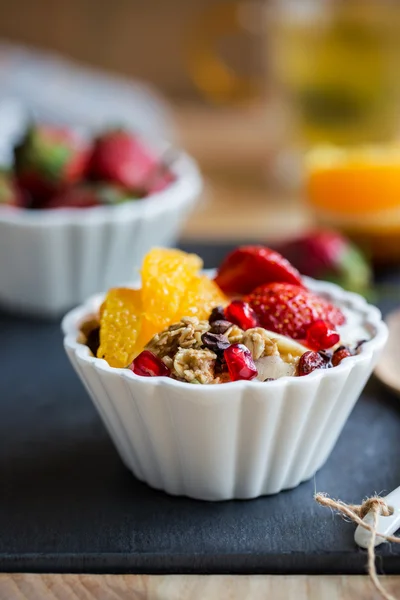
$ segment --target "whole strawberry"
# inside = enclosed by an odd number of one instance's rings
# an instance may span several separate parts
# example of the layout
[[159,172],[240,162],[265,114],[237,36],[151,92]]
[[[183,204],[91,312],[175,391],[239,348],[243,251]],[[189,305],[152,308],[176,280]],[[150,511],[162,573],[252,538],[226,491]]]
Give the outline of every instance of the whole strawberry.
[[249,293],[260,285],[272,282],[285,282],[293,284],[302,285],[300,273],[279,253],[264,246],[242,246],[233,251],[226,257],[218,270],[215,281],[224,292],[232,295]]
[[49,209],[64,208],[88,208],[98,206],[119,204],[136,199],[133,195],[122,188],[112,184],[90,183],[83,183],[61,191],[50,199],[44,207]]
[[259,287],[249,295],[245,299],[257,315],[260,325],[264,328],[298,340],[305,340],[310,326],[317,321],[322,320],[332,329],[345,323],[345,318],[340,309],[334,306],[310,291],[300,286],[287,283],[271,283]]
[[358,248],[342,235],[336,232],[327,230],[318,230],[281,245],[278,249],[301,273],[319,279],[323,279],[335,282],[347,289],[360,292],[367,290],[371,282],[372,276],[371,269],[366,259]]
[[0,171],[0,206],[7,206],[20,208],[28,206],[28,196],[22,192],[17,185],[12,176],[8,173],[4,171]]
[[14,148],[15,166],[15,172],[19,184],[33,196],[42,199],[48,197],[53,193],[80,180],[84,175],[89,157],[87,144],[74,132],[69,129],[47,125],[33,125],[28,128],[19,144]]
[[135,135],[125,129],[112,129],[99,136],[95,141],[90,160],[89,173],[92,179],[96,180],[112,182],[131,190],[137,191],[142,195],[164,189],[172,180],[172,176],[154,153],[144,145],[142,141]]

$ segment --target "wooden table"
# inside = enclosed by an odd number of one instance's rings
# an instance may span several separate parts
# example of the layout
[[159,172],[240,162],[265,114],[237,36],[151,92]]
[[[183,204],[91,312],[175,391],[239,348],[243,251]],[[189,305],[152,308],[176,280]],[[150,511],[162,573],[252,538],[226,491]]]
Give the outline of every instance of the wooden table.
[[[262,108],[213,112],[190,107],[177,109],[176,118],[180,129],[181,141],[197,158],[205,174],[207,182],[205,198],[185,228],[184,238],[202,240],[271,240],[283,235],[301,231],[311,223],[311,218],[302,205],[300,195],[293,190],[284,192],[267,186],[264,175],[271,151]],[[366,576],[180,576],[62,575],[2,574],[0,578],[0,600],[209,600],[255,600],[296,598],[296,600],[345,600],[377,598]],[[386,588],[400,598],[400,577],[385,577]]]
[[[322,577],[298,576],[134,576],[112,575],[97,576],[91,575],[0,575],[0,600],[231,600],[287,600],[293,598],[297,600],[371,600],[379,597],[373,591],[368,579],[364,576],[326,576]],[[400,593],[400,579],[395,577],[386,577],[384,581],[386,588],[393,594]]]

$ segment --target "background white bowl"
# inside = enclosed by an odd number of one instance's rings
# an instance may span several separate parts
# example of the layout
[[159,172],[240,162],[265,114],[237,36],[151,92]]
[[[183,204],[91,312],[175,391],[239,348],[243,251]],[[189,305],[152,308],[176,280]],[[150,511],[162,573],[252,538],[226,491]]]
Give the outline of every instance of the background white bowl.
[[183,222],[199,197],[202,187],[201,177],[194,161],[183,152],[177,152],[177,157],[171,168],[177,180],[161,192],[155,193],[143,200],[129,202],[116,206],[98,207],[86,209],[29,210],[0,209],[0,305],[15,311],[46,316],[56,316],[82,301],[90,295],[135,278],[143,257],[153,245],[166,246],[175,244]]
[[369,305],[358,295],[346,292],[336,285],[307,279],[309,286],[338,304],[357,311],[362,315],[365,326],[371,333],[372,339],[363,345],[360,354],[344,360],[337,368],[316,371],[305,377],[285,377],[270,383],[240,381],[221,385],[195,385],[166,378],[142,378],[127,369],[113,369],[103,360],[94,358],[86,346],[77,342],[80,323],[99,309],[103,296],[95,296],[63,319],[64,345],[72,364],[91,397],[123,461],[136,477],[154,487],[170,493],[206,500],[248,499],[294,487],[313,476],[327,459],[349,415],[377,361],[387,338],[387,329],[377,308]]

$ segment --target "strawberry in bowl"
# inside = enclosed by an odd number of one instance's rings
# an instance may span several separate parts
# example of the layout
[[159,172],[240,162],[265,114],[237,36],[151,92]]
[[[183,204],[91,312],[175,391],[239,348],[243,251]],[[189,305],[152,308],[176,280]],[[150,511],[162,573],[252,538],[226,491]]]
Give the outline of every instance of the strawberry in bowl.
[[201,176],[194,161],[182,151],[173,150],[163,142],[149,141],[125,129],[110,129],[95,136],[83,135],[69,128],[45,124],[33,124],[26,131],[14,150],[15,161],[9,172],[0,174],[0,305],[10,310],[39,316],[56,317],[91,294],[131,279],[139,266],[143,257],[153,244],[173,245],[184,221],[194,206],[202,190]]
[[60,189],[72,185],[84,178],[89,158],[89,144],[71,129],[46,125],[30,125],[14,149],[15,162],[14,166],[15,174],[20,187],[30,194],[34,201],[38,198],[47,198]]
[[[63,318],[64,346],[72,364],[88,390],[126,466],[140,479],[152,486],[170,493],[208,500],[245,499],[278,492],[293,487],[313,476],[329,456],[349,414],[374,367],[386,340],[387,331],[378,310],[361,297],[343,290],[332,283],[320,282],[304,277],[266,248],[239,253],[247,259],[235,263],[235,274],[229,278],[229,293],[219,285],[226,262],[215,272],[202,272],[201,258],[176,250],[152,249],[143,261],[140,282],[130,287],[110,289],[106,294],[93,297]],[[250,261],[264,266],[254,275]],[[250,291],[246,281],[257,286]]]

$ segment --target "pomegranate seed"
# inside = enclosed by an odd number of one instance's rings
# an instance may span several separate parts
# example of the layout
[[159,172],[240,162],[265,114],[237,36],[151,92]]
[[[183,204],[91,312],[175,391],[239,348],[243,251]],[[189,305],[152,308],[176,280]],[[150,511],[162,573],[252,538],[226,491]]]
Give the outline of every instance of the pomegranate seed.
[[307,331],[307,345],[314,350],[324,350],[333,346],[339,342],[340,338],[339,334],[335,331],[329,327],[329,326],[324,320],[318,320],[311,324]]
[[225,309],[225,316],[228,321],[230,321],[238,326],[242,329],[245,330],[259,326],[259,322],[257,317],[254,311],[249,304],[243,301],[239,300],[233,300]]
[[150,351],[144,350],[135,358],[130,367],[133,372],[137,375],[145,377],[170,376],[170,369],[163,363],[161,359]]
[[348,357],[352,355],[349,349],[345,347],[339,347],[334,353],[332,357],[332,364],[334,367],[339,365],[343,359]]
[[310,351],[306,351],[301,357],[299,362],[298,371],[298,376],[303,376],[307,375],[313,371],[317,369],[321,369],[328,368],[328,364],[323,356],[321,356],[318,352]]
[[242,344],[233,344],[224,351],[224,356],[229,372],[232,381],[243,380],[251,380],[257,376],[258,372],[250,352],[247,347]]

